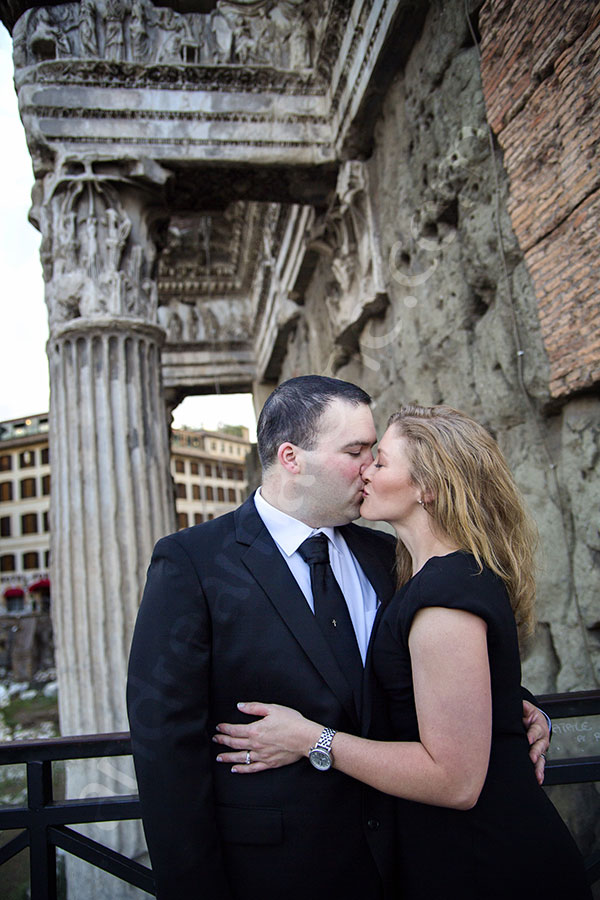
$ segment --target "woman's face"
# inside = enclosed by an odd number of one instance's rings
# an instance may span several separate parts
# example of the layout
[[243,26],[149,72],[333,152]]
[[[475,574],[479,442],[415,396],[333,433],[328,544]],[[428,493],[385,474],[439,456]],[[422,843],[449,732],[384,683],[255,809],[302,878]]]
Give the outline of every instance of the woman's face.
[[422,489],[412,481],[406,439],[400,435],[397,428],[392,425],[385,433],[379,443],[375,460],[365,470],[362,477],[365,484],[363,492],[364,497],[360,511],[361,517],[373,521],[385,521],[393,525],[406,524],[414,514],[420,510],[419,502],[422,498]]

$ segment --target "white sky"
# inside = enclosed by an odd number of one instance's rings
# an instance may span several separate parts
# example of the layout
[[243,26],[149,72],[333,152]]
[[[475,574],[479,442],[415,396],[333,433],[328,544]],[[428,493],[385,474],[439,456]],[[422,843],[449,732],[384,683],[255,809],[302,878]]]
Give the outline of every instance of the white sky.
[[[18,111],[13,82],[12,41],[6,29],[0,24],[0,352],[0,420],[47,412],[49,403],[48,373],[45,346],[48,336],[48,328],[39,251],[40,234],[27,220],[33,182],[32,168]],[[174,413],[174,424],[215,428],[221,423],[246,425],[251,430],[251,439],[255,439],[255,419],[250,395],[221,395],[215,396],[186,398]]]

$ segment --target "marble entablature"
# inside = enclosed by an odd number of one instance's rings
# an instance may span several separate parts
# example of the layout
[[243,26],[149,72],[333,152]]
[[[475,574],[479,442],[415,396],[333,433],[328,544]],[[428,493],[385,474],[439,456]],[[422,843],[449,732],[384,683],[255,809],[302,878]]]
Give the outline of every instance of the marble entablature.
[[[326,256],[331,274],[327,308],[340,360],[353,346],[366,318],[380,313],[387,301],[381,274],[377,231],[361,161],[343,162],[335,189],[334,173],[343,158],[343,141],[369,88],[383,44],[400,12],[410,7],[408,0],[308,0],[219,0],[212,12],[183,14],[145,0],[86,0],[27,10],[14,27],[15,80],[37,181],[32,217],[42,229],[42,257],[52,331],[108,316],[158,325],[164,332],[171,387],[177,383],[177,360],[186,357],[186,385],[197,375],[196,389],[211,389],[215,374],[205,356],[208,348],[224,352],[244,389],[258,380],[276,380],[281,353],[303,313],[303,285],[319,257]],[[213,185],[212,200],[200,188],[206,177]],[[235,197],[221,197],[219,184]]]

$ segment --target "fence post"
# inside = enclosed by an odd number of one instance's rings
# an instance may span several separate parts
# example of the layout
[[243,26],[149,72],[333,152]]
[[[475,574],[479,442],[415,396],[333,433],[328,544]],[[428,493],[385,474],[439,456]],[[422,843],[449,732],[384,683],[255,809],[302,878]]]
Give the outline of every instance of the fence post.
[[28,805],[31,812],[37,814],[30,817],[29,834],[30,876],[31,900],[57,900],[56,871],[56,847],[48,841],[47,825],[43,810],[53,800],[52,765],[51,761],[29,761],[27,765]]

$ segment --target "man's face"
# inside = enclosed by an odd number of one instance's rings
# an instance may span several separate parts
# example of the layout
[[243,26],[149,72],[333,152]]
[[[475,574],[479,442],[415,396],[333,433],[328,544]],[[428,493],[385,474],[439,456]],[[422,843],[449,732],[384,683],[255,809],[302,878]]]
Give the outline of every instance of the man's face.
[[302,520],[314,527],[345,525],[359,516],[363,485],[361,473],[373,460],[371,448],[377,440],[372,414],[367,404],[354,405],[340,399],[335,399],[328,405],[319,422],[318,436],[313,450],[298,450],[298,458],[301,465],[305,488],[303,499]]

